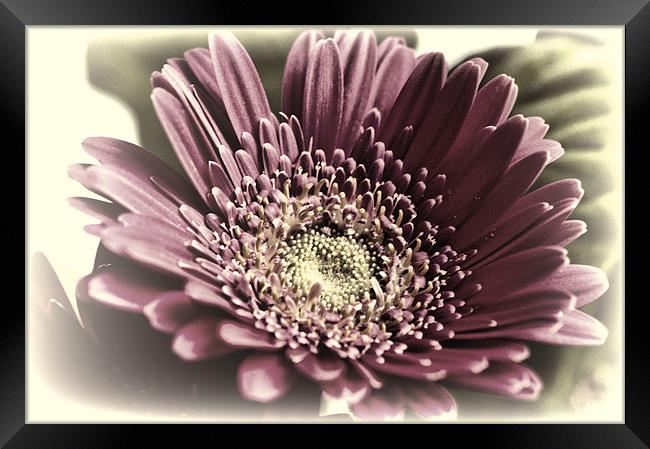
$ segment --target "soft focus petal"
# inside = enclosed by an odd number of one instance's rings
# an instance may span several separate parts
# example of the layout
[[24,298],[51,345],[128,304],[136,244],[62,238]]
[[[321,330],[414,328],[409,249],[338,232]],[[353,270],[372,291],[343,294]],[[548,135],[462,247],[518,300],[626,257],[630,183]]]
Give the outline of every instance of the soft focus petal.
[[289,363],[282,354],[252,354],[245,359],[239,366],[237,374],[237,382],[239,390],[242,396],[248,400],[265,403],[274,401],[286,395],[292,387],[295,381],[295,373],[288,364]]

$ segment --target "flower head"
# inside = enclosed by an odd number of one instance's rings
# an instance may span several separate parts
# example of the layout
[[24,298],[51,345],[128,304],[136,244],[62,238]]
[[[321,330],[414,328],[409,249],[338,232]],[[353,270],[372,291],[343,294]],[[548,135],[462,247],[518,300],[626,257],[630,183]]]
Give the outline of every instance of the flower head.
[[337,32],[332,39],[312,30],[299,35],[288,56],[283,82],[282,111],[277,117],[272,111],[252,61],[235,37],[224,32],[209,35],[209,49],[191,49],[152,75],[152,102],[189,182],[144,149],[112,138],[89,138],[82,144],[101,166],[76,165],[69,174],[111,203],[77,197],[73,202],[102,220],[89,228],[109,250],[164,275],[162,283],[115,265],[96,270],[79,284],[82,294],[97,302],[146,315],[154,328],[173,335],[172,351],[188,361],[215,358],[232,351],[248,352],[236,372],[241,396],[257,402],[271,402],[287,394],[298,375],[313,381],[328,395],[346,400],[357,417],[397,416],[407,408],[426,418],[455,412],[455,402],[441,384],[446,383],[522,399],[536,399],[543,385],[537,374],[521,363],[530,353],[524,341],[577,345],[600,344],[608,332],[598,321],[578,309],[606,291],[608,281],[598,268],[570,264],[564,246],[586,231],[584,223],[567,219],[583,195],[578,180],[562,180],[528,192],[543,168],[564,153],[559,143],[544,138],[548,126],[538,117],[509,116],[518,91],[513,79],[503,74],[479,86],[488,64],[476,57],[450,71],[441,53],[415,54],[400,38],[388,38],[378,45],[372,32]]

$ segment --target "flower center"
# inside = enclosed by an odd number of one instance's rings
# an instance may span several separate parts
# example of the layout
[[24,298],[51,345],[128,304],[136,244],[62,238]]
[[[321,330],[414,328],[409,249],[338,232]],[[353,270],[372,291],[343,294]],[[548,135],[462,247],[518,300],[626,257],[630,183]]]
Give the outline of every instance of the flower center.
[[279,255],[283,263],[281,274],[285,284],[294,291],[302,290],[303,294],[310,292],[315,284],[320,284],[320,302],[331,310],[337,310],[360,301],[370,291],[372,279],[378,272],[377,253],[366,240],[351,229],[341,232],[328,227],[323,227],[293,234],[281,244]]

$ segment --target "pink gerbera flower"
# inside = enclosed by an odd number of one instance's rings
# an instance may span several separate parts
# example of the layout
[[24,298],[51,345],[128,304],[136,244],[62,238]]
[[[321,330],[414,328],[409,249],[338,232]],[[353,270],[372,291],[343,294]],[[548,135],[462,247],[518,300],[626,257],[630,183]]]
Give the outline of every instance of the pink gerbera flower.
[[538,375],[521,362],[530,355],[526,341],[565,345],[600,345],[608,333],[601,323],[578,309],[599,297],[609,285],[603,272],[595,267],[570,264],[564,247],[585,231],[585,223],[568,219],[584,193],[576,179],[558,181],[528,192],[544,167],[564,154],[559,142],[543,139],[548,127],[540,117],[509,116],[518,91],[512,79],[503,74],[479,86],[487,65],[482,59],[468,60],[449,73],[442,53],[416,55],[400,38],[388,38],[378,45],[372,32],[337,32],[332,39],[312,30],[299,35],[288,57],[283,80],[282,113],[273,114],[254,65],[241,44],[231,34],[211,33],[208,48],[191,49],[152,75],[154,107],[190,182],[183,178],[149,152],[135,145],[109,138],[88,138],[82,145],[101,165],[73,165],[69,175],[111,202],[76,197],[72,203],[102,220],[89,228],[110,251],[139,263],[137,271],[115,265],[101,266],[79,283],[80,298],[146,316],[155,329],[172,335],[172,351],[187,361],[216,358],[233,351],[247,352],[236,373],[240,394],[251,401],[270,402],[287,395],[298,376],[307,378],[332,397],[345,399],[356,417],[375,418],[398,416],[407,408],[426,418],[455,412],[455,404],[444,383],[527,400],[536,399],[543,385]]

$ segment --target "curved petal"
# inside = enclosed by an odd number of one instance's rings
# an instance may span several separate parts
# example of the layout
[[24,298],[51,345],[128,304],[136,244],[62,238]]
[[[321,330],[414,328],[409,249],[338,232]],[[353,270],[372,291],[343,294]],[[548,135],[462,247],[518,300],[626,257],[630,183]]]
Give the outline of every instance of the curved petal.
[[88,298],[110,307],[129,312],[142,312],[143,308],[169,289],[172,285],[169,280],[153,275],[145,277],[139,272],[126,269],[121,269],[115,266],[107,266],[88,276],[84,284],[87,289],[86,294]]
[[403,159],[405,170],[410,171],[422,165],[426,167],[430,173],[434,173],[455,141],[471,108],[479,84],[481,72],[480,66],[471,61],[467,62],[456,68],[446,81],[439,95],[424,116],[420,125],[414,128],[415,132],[412,142]]
[[247,357],[239,366],[237,374],[237,382],[240,393],[244,398],[253,401],[265,403],[274,401],[284,396],[290,391],[294,384],[296,377],[296,373],[291,368],[283,355],[276,353],[271,353],[259,354],[255,353]]
[[[378,133],[377,140],[382,141],[390,147],[403,129],[408,126],[419,127],[426,111],[436,100],[446,79],[447,73],[447,64],[442,53],[427,53],[420,58],[416,66],[401,90],[395,101],[388,117],[383,118],[383,122]],[[395,153],[396,158],[402,158],[404,153]]]
[[313,48],[317,41],[324,39],[324,35],[319,31],[309,30],[301,33],[299,37],[295,40],[288,54],[283,75],[282,90],[282,111],[288,116],[294,115],[302,119],[303,105],[303,99],[307,67],[307,63],[311,49]]
[[493,362],[488,369],[479,374],[451,377],[447,380],[450,384],[463,387],[524,400],[536,400],[543,387],[543,383],[537,374],[527,366],[510,362]]
[[336,146],[342,116],[344,97],[343,75],[338,47],[332,39],[325,39],[317,42],[311,51],[306,75],[302,120],[304,138],[307,143],[313,137],[313,149],[323,149],[330,160]]
[[403,416],[405,405],[403,397],[399,390],[396,387],[388,386],[379,390],[373,390],[363,399],[357,403],[352,405],[351,409],[355,416],[363,420],[382,420],[399,418]]
[[568,264],[567,252],[561,247],[537,247],[507,256],[476,270],[472,276],[472,280],[481,284],[483,289],[472,297],[472,304],[485,303],[497,300],[512,292],[516,292],[545,278],[559,268]]
[[251,348],[259,350],[277,350],[279,347],[278,342],[274,340],[268,332],[254,328],[252,326],[229,320],[221,320],[216,329],[217,336],[227,345],[237,348]]
[[[272,115],[266,94],[252,60],[244,48],[232,33],[226,32],[214,32],[209,35],[209,48],[218,86],[231,123],[238,137],[245,131],[256,135],[260,119],[268,118]],[[252,154],[252,156],[259,165],[259,161],[256,154]]]
[[378,65],[369,101],[369,106],[376,108],[383,119],[387,118],[399,93],[404,86],[406,81],[413,71],[416,63],[414,51],[406,46],[400,45],[392,48]]
[[232,351],[232,348],[225,345],[217,338],[215,330],[218,322],[218,318],[211,316],[205,316],[194,320],[180,328],[175,334],[172,343],[172,350],[182,359],[188,361],[200,361],[221,356]]
[[142,312],[149,321],[152,327],[164,333],[172,334],[197,316],[199,312],[190,299],[183,291],[168,291],[157,295],[154,300],[147,304],[142,308]]
[[[336,32],[335,39],[340,51],[343,76],[343,103],[341,123],[345,125],[339,134],[337,142],[337,148],[351,148],[360,133],[360,126],[368,108],[369,99],[375,76],[377,46],[375,34],[371,31]],[[331,161],[331,157],[327,159]]]
[[562,320],[562,327],[556,332],[543,332],[539,331],[531,332],[527,339],[550,344],[584,346],[600,345],[604,343],[608,336],[608,329],[601,322],[589,315],[579,310],[575,310],[565,314]]
[[420,382],[416,383],[406,383],[401,386],[402,393],[406,407],[414,411],[416,414],[425,419],[443,418],[455,418],[457,414],[457,406],[453,397],[442,387],[435,383],[429,383]]
[[154,177],[162,180],[168,185],[172,186],[176,195],[180,196],[186,203],[195,205],[201,203],[201,199],[189,183],[155,155],[141,147],[128,142],[117,139],[105,137],[88,137],[82,142],[82,146],[85,151],[99,161],[103,165],[120,169],[124,169],[144,180]]
[[555,288],[572,292],[577,298],[576,308],[580,308],[590,303],[601,296],[609,288],[609,284],[606,273],[602,270],[595,267],[584,265],[571,264],[555,272],[543,281],[534,285],[539,287],[546,286],[551,288]]
[[155,87],[152,92],[151,96],[155,111],[170,141],[178,159],[197,191],[201,194],[203,199],[209,191],[210,185],[208,173],[208,161],[215,158],[214,152],[205,138],[198,131],[189,113],[175,96],[163,88]]
[[344,374],[347,367],[339,356],[325,353],[313,354],[309,352],[298,361],[294,361],[296,369],[305,376],[317,382],[323,382],[332,381],[338,378]]

